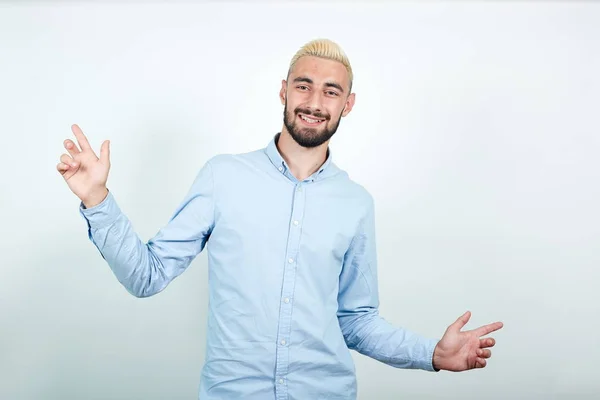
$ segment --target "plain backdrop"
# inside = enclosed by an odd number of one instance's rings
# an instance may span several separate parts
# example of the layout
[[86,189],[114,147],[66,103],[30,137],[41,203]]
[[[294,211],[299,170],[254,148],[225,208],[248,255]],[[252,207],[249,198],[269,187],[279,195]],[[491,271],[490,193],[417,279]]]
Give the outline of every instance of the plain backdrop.
[[326,37],[339,42],[350,58],[355,74],[356,106],[340,126],[330,145],[335,162],[372,193],[376,201],[381,313],[387,320],[431,337],[441,337],[447,326],[468,309],[474,314],[466,330],[500,319],[506,326],[498,332],[492,358],[485,369],[459,373],[398,370],[353,352],[357,367],[359,399],[591,399],[600,396],[597,365],[600,358],[598,272],[600,264],[600,109],[600,4],[589,2],[333,2],[329,3],[253,2],[11,2],[0,3],[0,132],[2,145],[0,199],[0,398],[9,400],[132,399],[195,399],[205,350],[207,297],[206,252],[163,292],[145,300],[128,295],[87,237],[86,224],[78,212],[79,203],[55,168],[73,123],[79,124],[97,152],[104,139],[112,140],[112,167],[108,184],[141,238],[148,240],[165,223],[184,196],[199,168],[214,154],[250,151],[265,146],[282,125],[282,108],[277,95],[291,58],[299,47],[313,38]]

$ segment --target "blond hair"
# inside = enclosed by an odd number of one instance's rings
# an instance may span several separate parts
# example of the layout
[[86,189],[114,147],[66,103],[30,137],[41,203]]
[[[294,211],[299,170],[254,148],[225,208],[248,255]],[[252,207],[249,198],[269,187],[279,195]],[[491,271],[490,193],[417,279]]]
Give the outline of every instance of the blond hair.
[[341,47],[335,42],[329,39],[320,38],[312,40],[302,46],[294,55],[291,60],[288,71],[288,78],[291,71],[298,60],[299,59],[304,56],[313,56],[336,61],[342,63],[348,72],[350,88],[351,91],[353,80],[353,74],[350,62],[347,56]]

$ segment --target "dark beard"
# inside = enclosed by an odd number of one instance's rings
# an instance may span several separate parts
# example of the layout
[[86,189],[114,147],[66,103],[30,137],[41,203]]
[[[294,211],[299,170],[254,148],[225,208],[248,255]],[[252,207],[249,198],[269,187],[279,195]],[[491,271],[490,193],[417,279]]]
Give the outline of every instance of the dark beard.
[[[301,146],[307,148],[311,148],[319,146],[326,142],[334,135],[338,128],[341,120],[341,113],[334,126],[329,127],[330,116],[319,113],[314,113],[309,110],[298,107],[291,116],[292,120],[290,120],[286,101],[284,109],[284,124],[292,138]],[[325,127],[320,133],[316,128],[299,127],[295,119],[298,112],[309,116],[311,115],[317,118],[325,118]]]

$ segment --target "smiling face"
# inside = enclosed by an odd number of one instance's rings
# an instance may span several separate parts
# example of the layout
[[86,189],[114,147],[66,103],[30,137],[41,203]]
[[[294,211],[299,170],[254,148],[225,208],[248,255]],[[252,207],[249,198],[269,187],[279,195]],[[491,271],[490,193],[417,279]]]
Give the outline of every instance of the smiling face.
[[300,57],[290,72],[287,81],[283,79],[280,94],[280,98],[284,106],[284,126],[292,138],[301,146],[310,148],[319,146],[328,141],[336,131],[342,118],[350,112],[354,104],[355,93],[350,93],[351,87],[348,72],[342,63],[324,58],[309,56]]

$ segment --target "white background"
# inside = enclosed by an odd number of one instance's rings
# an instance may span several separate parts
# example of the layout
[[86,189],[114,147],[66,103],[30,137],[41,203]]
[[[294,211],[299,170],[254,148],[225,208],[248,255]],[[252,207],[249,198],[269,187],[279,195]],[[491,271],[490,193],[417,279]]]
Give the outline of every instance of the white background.
[[205,252],[160,295],[140,300],[126,293],[87,237],[85,222],[78,213],[79,202],[55,170],[71,125],[78,122],[97,151],[103,139],[112,140],[112,168],[108,184],[141,237],[147,240],[168,220],[200,168],[211,155],[248,151],[265,146],[283,124],[278,92],[291,57],[302,44],[318,36],[337,40],[350,57],[355,73],[356,106],[332,139],[333,160],[373,194],[376,202],[382,316],[394,323],[436,338],[466,309],[474,313],[467,330],[497,320],[505,322],[487,369],[459,373],[398,370],[355,353],[360,399],[588,399],[600,395],[597,367],[600,358],[598,272],[600,264],[600,123],[600,4],[589,2],[488,2],[274,3],[58,2],[16,2],[0,4],[0,129],[2,148],[0,214],[0,399],[195,399],[204,355],[207,277]]

